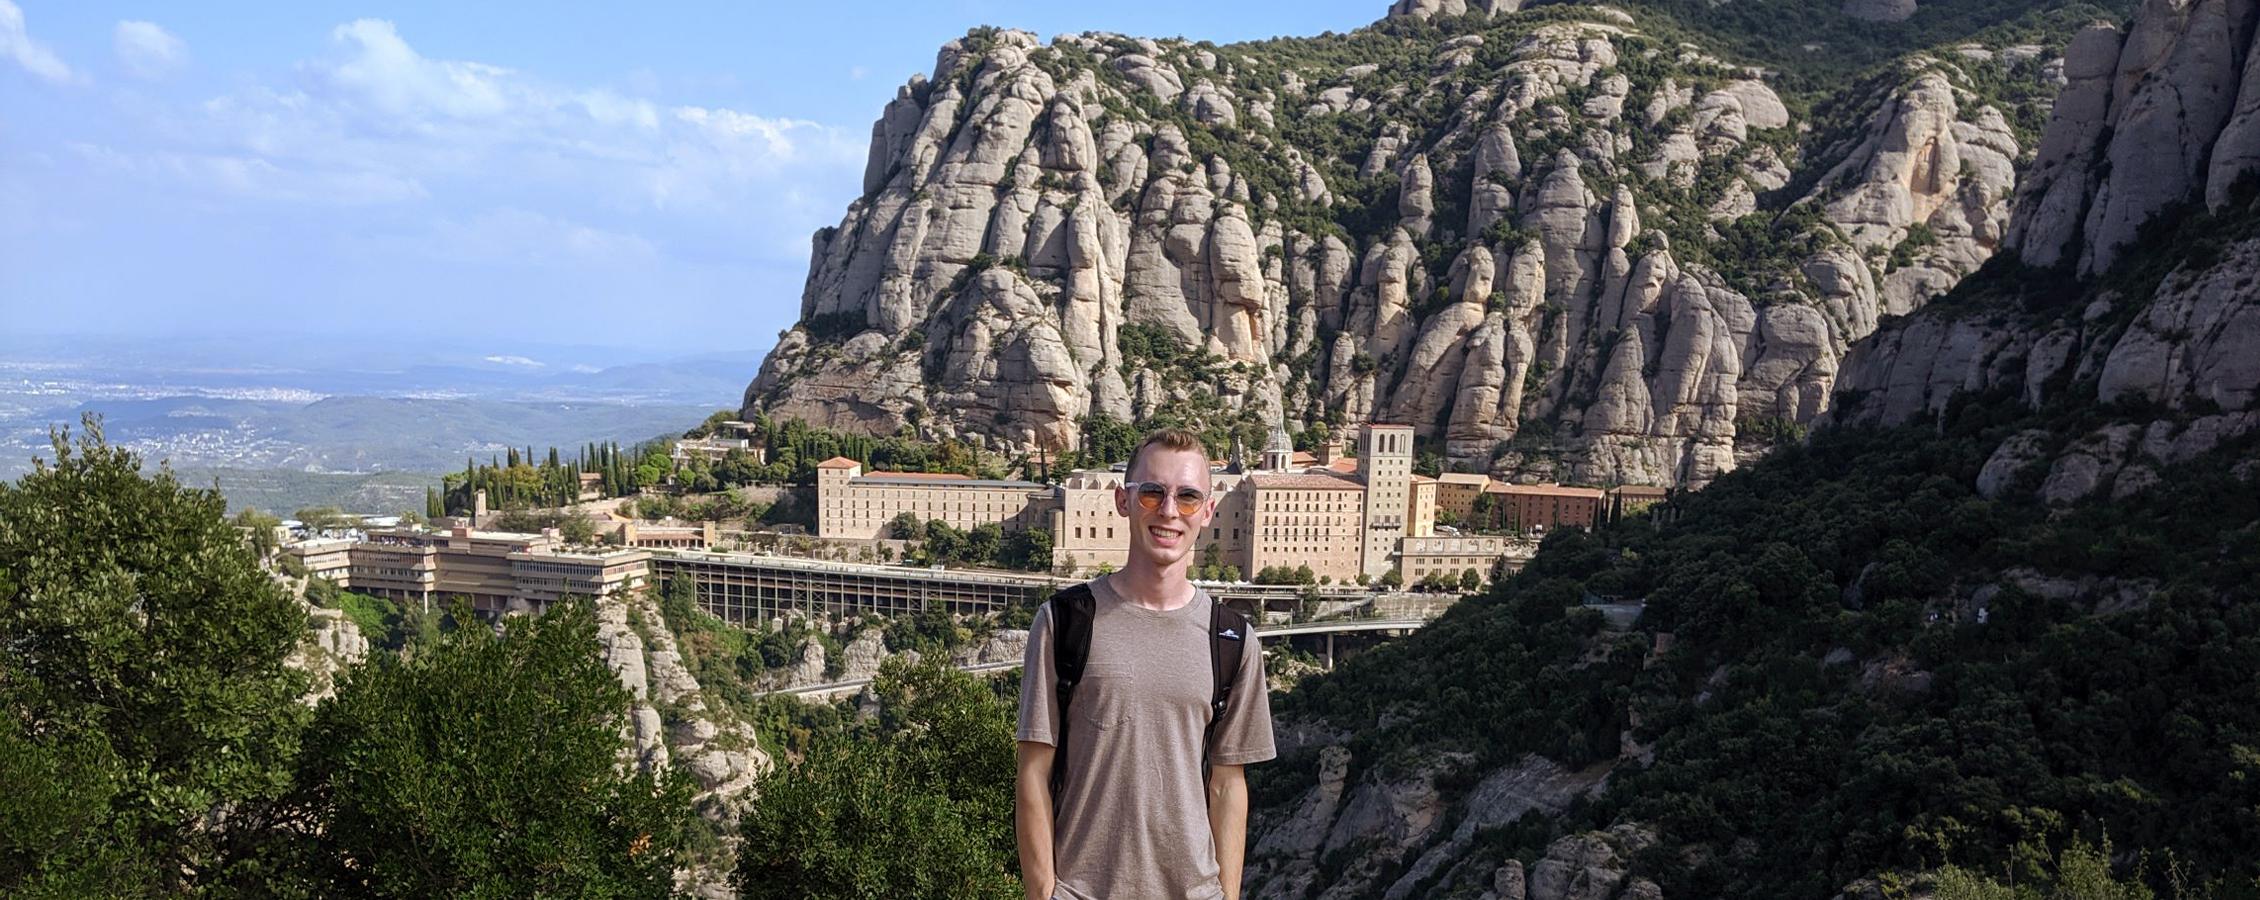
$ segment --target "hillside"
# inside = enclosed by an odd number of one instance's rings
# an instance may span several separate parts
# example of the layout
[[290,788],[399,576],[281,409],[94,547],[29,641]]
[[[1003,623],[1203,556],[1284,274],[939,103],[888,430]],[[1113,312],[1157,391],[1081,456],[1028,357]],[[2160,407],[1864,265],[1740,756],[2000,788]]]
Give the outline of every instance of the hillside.
[[1092,420],[1192,424],[1222,442],[1226,431],[1394,420],[1415,425],[1426,447],[1458,466],[1598,482],[1705,483],[1823,414],[1847,348],[1888,315],[1909,313],[1982,265],[2000,244],[2018,180],[2060,79],[2060,48],[2078,26],[2125,11],[2024,2],[1935,4],[1893,24],[1785,2],[1517,5],[1409,1],[1357,32],[1226,45],[1084,33],[1042,42],[1030,34],[981,28],[942,48],[930,77],[913,77],[875,123],[863,195],[815,239],[801,313],[747,390],[744,412],[869,433],[967,437],[1014,450],[1075,448]]
[[[2260,184],[2255,178],[2260,81],[2251,4],[2148,4],[2126,25],[2086,28],[2071,46],[2065,87],[2006,229],[2005,252],[1919,312],[1887,319],[1847,353],[1831,412],[1812,436],[1676,502],[1672,521],[1553,537],[1520,576],[1419,633],[1313,680],[1281,701],[1284,762],[1260,772],[1252,897],[1927,897],[1926,873],[1954,864],[2015,884],[2039,883],[2040,865],[2076,840],[2114,848],[2106,863],[2168,896],[2250,896],[2260,891],[2260,755],[2260,365]],[[1644,599],[1645,616],[1626,632],[1574,607],[1591,595]]]

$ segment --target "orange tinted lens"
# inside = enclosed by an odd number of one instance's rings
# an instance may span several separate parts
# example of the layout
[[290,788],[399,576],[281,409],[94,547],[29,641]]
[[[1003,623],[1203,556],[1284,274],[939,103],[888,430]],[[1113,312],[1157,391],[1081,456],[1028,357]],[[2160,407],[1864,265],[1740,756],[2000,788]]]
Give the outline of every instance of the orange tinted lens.
[[1150,512],[1158,510],[1164,501],[1165,493],[1159,486],[1149,486],[1140,486],[1135,495],[1138,504],[1145,510]]
[[1175,497],[1177,510],[1181,516],[1192,516],[1197,512],[1206,498],[1201,493],[1190,491],[1179,492]]

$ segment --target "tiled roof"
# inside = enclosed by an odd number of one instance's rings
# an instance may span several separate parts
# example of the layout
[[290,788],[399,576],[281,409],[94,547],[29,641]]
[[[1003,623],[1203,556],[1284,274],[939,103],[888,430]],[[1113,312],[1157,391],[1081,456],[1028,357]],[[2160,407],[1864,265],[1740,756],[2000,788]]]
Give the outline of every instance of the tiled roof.
[[842,456],[836,456],[817,464],[816,469],[844,469],[858,467],[862,464],[856,460]]
[[1604,496],[1604,492],[1596,488],[1568,487],[1557,484],[1529,485],[1498,482],[1485,488],[1485,493],[1598,499]]
[[1333,475],[1314,473],[1258,473],[1250,476],[1256,488],[1261,489],[1326,490],[1363,490],[1364,486],[1358,482]]
[[1047,490],[1052,486],[1041,483],[1025,481],[976,479],[962,474],[941,473],[875,472],[852,479],[853,484],[864,485],[924,486],[938,488],[974,488],[978,489],[999,488],[1022,490]]

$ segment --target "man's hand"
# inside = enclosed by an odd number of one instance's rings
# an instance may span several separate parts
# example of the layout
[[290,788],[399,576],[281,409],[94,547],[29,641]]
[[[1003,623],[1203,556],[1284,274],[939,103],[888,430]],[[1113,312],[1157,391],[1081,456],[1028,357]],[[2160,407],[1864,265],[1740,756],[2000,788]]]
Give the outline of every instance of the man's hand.
[[1244,765],[1211,765],[1207,790],[1208,817],[1219,871],[1219,877],[1226,900],[1238,900],[1241,890],[1248,812],[1248,797]]
[[1050,776],[1055,750],[1051,744],[1020,740],[1016,745],[1017,769],[1015,798],[1015,824],[1023,883],[1027,900],[1050,900],[1056,887],[1053,826],[1053,804],[1050,788]]

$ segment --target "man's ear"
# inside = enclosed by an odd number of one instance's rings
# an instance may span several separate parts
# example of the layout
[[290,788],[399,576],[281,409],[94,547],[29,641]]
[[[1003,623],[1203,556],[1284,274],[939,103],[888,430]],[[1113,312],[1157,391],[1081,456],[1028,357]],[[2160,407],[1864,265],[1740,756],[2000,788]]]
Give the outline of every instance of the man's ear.
[[1129,518],[1128,493],[1123,487],[1115,487],[1113,491],[1113,496],[1118,515]]

